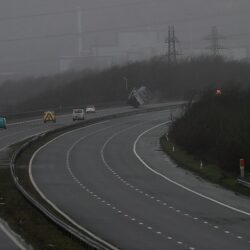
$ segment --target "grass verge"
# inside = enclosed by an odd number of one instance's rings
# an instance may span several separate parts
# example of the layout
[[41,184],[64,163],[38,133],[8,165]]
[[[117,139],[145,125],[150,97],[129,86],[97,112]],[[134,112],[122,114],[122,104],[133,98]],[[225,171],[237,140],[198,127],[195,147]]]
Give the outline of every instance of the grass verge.
[[[189,170],[203,178],[209,181],[220,185],[225,188],[229,189],[233,191],[237,194],[242,194],[250,197],[250,189],[241,185],[237,181],[237,176],[224,172],[222,169],[215,165],[207,164],[203,162],[201,167],[201,161],[197,159],[193,156],[189,154],[172,142],[171,140],[167,139],[164,134],[160,139],[160,144],[164,152],[168,154],[177,165],[181,167]],[[173,149],[174,146],[174,151]]]

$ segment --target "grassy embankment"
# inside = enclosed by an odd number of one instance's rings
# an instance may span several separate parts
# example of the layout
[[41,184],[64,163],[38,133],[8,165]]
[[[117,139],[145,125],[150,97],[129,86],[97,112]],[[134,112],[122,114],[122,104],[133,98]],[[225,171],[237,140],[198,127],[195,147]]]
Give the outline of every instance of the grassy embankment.
[[[160,139],[161,146],[164,152],[165,152],[170,156],[173,161],[177,163],[179,167],[181,167],[191,171],[201,177],[207,180],[238,193],[245,195],[250,196],[250,189],[242,186],[237,183],[237,176],[224,172],[221,168],[216,165],[211,164],[202,162],[203,167],[201,167],[201,161],[196,158],[179,147],[171,141],[166,139],[164,134]],[[173,153],[173,145],[175,149]]]
[[[197,102],[189,106],[181,117],[176,120],[169,128],[168,139],[164,135],[161,139],[161,145],[164,151],[168,153],[179,165],[196,173],[205,179],[223,186],[241,194],[250,195],[250,189],[242,186],[236,182],[240,174],[239,167],[239,161],[242,157],[246,162],[246,179],[249,178],[250,152],[250,90],[243,90],[238,87],[227,87],[222,90],[222,95],[215,95],[214,89],[204,92]],[[174,153],[173,146],[175,147]]]

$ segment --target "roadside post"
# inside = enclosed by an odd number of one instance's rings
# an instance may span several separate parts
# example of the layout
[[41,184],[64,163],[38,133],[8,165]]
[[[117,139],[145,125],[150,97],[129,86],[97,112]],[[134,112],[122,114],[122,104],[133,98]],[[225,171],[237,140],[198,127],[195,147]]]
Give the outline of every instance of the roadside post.
[[170,119],[173,123],[173,111],[171,110],[170,115]]
[[165,137],[168,142],[168,133],[167,134],[166,132]]
[[245,177],[245,160],[244,159],[240,159],[240,177],[243,178]]

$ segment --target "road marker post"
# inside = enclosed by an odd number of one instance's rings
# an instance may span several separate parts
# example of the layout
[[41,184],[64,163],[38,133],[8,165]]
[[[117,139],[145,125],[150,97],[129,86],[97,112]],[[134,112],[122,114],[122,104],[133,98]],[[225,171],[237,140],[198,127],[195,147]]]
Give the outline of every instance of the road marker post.
[[168,142],[168,133],[167,134],[166,132],[165,137]]
[[240,177],[243,178],[245,177],[245,159],[240,159]]

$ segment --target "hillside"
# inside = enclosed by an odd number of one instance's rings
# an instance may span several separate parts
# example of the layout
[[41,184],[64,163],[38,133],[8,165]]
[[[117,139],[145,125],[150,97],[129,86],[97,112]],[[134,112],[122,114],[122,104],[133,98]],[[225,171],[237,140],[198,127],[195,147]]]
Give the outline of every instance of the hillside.
[[67,107],[77,105],[117,102],[125,102],[128,92],[125,84],[124,77],[128,78],[128,86],[130,91],[134,87],[144,85],[148,87],[153,93],[155,98],[166,99],[189,99],[206,87],[210,86],[219,87],[230,81],[240,82],[245,86],[249,86],[250,80],[250,64],[246,62],[232,61],[221,58],[202,57],[182,60],[175,64],[168,64],[164,58],[154,58],[148,61],[131,63],[123,66],[115,66],[109,69],[98,72],[89,71],[79,72],[72,72],[61,75],[25,80],[13,83],[5,83],[0,89],[2,96],[0,103],[1,110],[9,112],[19,112],[49,108]]

